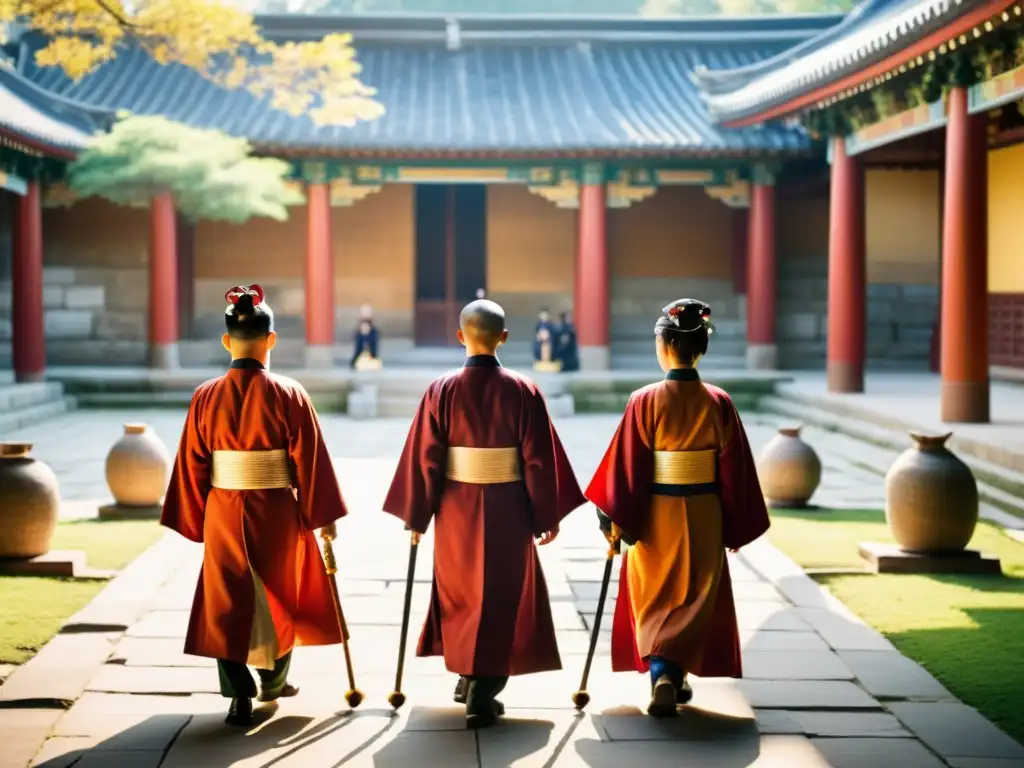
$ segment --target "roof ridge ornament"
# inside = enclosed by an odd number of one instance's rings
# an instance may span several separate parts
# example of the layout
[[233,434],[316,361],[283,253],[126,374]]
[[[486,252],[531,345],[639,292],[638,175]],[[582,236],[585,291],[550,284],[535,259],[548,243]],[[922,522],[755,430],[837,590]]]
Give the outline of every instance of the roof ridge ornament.
[[448,16],[446,19],[446,27],[445,31],[446,39],[446,48],[450,51],[455,51],[461,49],[462,45],[461,27],[458,20],[455,16]]

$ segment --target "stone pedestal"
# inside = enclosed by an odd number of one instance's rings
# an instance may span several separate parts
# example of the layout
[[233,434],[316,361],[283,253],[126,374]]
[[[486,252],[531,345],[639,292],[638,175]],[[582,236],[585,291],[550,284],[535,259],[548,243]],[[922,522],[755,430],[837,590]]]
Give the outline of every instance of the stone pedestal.
[[333,345],[324,344],[320,345],[314,344],[307,344],[304,353],[304,357],[305,367],[309,369],[328,369],[334,367],[334,349]]
[[776,370],[778,366],[778,349],[776,344],[748,344],[746,352],[746,365],[749,370]]
[[0,559],[0,575],[32,576],[45,577],[81,577],[88,569],[85,551],[71,550],[67,551],[53,550],[45,554],[29,559]]
[[594,371],[609,370],[611,367],[611,359],[610,348],[607,346],[581,346],[578,351],[580,366],[581,369],[587,371]]
[[101,506],[98,512],[100,520],[159,520],[162,512],[162,505],[138,506],[120,505],[115,503]]
[[874,573],[943,574],[977,574],[1002,575],[1000,561],[994,556],[972,550],[966,550],[945,554],[927,554],[906,552],[891,544],[869,542],[860,544],[860,553]]
[[349,393],[347,404],[347,413],[350,418],[357,419],[373,419],[378,417],[378,406],[379,398],[377,386],[361,386]]

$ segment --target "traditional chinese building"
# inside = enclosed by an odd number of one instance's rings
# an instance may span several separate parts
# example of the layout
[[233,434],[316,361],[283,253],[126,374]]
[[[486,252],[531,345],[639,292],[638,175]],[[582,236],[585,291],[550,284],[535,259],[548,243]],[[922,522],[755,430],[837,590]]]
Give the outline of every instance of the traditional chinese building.
[[[1024,28],[1021,3],[1010,0],[868,0],[839,25],[796,47],[785,56],[733,71],[698,71],[709,107],[718,124],[735,129],[800,117],[826,145],[831,168],[829,201],[827,367],[832,392],[861,392],[872,330],[902,316],[907,309],[897,301],[886,307],[873,306],[870,297],[872,203],[879,203],[864,172],[876,163],[898,164],[929,175],[919,191],[891,201],[893,233],[941,221],[940,239],[935,248],[920,251],[921,267],[940,274],[941,313],[936,353],[942,372],[942,418],[951,422],[988,422],[990,365],[1024,368],[1024,258],[1018,220],[1024,205]],[[752,287],[747,306],[769,302]]]
[[[224,92],[183,67],[158,65],[140,52],[127,52],[78,83],[33,64],[31,38],[11,51],[17,78],[73,105],[153,114],[250,138],[259,152],[292,159],[307,202],[284,223],[256,220],[240,226],[176,220],[172,200],[160,199],[149,211],[71,199],[58,183],[43,185],[44,273],[77,289],[76,306],[49,306],[46,344],[50,363],[197,365],[216,361],[224,285],[258,280],[267,288],[285,338],[278,364],[341,362],[360,304],[372,303],[383,330],[388,364],[449,341],[458,308],[483,288],[510,311],[513,334],[528,340],[537,309],[571,310],[577,318],[584,368],[651,366],[651,325],[664,300],[693,295],[711,302],[718,329],[708,362],[757,368],[815,367],[857,356],[834,350],[864,349],[837,379],[856,381],[857,365],[927,367],[938,318],[942,140],[923,135],[909,143],[861,143],[852,202],[835,202],[836,168],[827,163],[825,145],[801,124],[801,115],[834,113],[813,90],[839,85],[866,60],[875,65],[890,48],[868,41],[869,59],[857,58],[845,41],[871,34],[926,36],[975,4],[936,3],[920,27],[898,15],[916,3],[870,2],[846,19],[834,16],[663,20],[577,17],[283,16],[262,19],[268,37],[300,40],[339,30],[353,31],[365,83],[377,87],[386,115],[351,129],[323,128],[272,109],[243,92]],[[835,260],[844,236],[854,244],[844,273]],[[781,92],[773,83],[788,72],[799,85]],[[40,333],[26,322],[16,333]]]

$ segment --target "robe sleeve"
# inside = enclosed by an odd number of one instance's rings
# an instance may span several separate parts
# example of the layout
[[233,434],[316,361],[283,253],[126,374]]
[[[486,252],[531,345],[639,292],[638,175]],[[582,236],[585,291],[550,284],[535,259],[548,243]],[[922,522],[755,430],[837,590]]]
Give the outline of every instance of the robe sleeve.
[[290,428],[289,457],[292,463],[299,507],[303,523],[307,530],[316,530],[329,525],[347,514],[334,467],[324,440],[316,411],[307,393],[300,386],[292,394],[289,423]]
[[211,476],[212,456],[204,442],[200,426],[203,397],[201,388],[194,393],[185,422],[164,502],[161,515],[161,524],[193,542],[202,543],[204,539],[204,525],[206,501],[211,488],[210,480]]
[[618,428],[605,454],[586,491],[586,497],[621,529],[627,538],[636,542],[644,536],[650,505],[650,487],[653,479],[654,455],[643,421],[643,394],[633,393]]
[[754,541],[768,530],[770,521],[764,498],[757,475],[756,465],[741,421],[733,403],[724,391],[718,390],[714,394],[721,408],[723,418],[724,438],[719,457],[719,477],[720,495],[723,514],[723,542],[726,548],[738,549]]
[[543,533],[555,529],[566,516],[586,502],[566,453],[550,417],[542,394],[531,385],[525,393],[520,439],[524,483],[530,500],[533,518],[533,533],[538,536]]
[[383,506],[384,511],[402,520],[408,530],[425,533],[439,506],[445,480],[447,449],[445,435],[436,411],[436,400],[435,387],[431,386],[425,394],[413,419],[394,477]]

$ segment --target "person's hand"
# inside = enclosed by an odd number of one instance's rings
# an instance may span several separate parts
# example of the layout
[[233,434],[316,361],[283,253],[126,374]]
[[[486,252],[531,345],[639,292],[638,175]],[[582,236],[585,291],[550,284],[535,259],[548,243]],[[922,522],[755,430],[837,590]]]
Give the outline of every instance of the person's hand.
[[320,534],[322,538],[326,538],[335,539],[337,536],[337,529],[335,523],[332,523],[326,526],[325,526],[320,529]]
[[739,552],[739,549],[737,548],[730,548],[727,550],[731,553],[735,554]]
[[609,530],[601,530],[609,544],[615,544],[622,540],[622,531],[616,524],[612,523]]
[[543,546],[548,544],[555,540],[559,533],[559,529],[558,526],[548,531],[543,532],[537,541],[538,545]]
[[422,538],[422,534],[417,531],[411,531],[411,544],[415,546],[419,544]]

